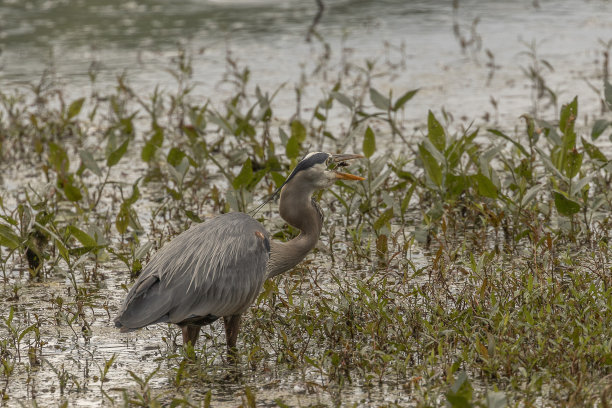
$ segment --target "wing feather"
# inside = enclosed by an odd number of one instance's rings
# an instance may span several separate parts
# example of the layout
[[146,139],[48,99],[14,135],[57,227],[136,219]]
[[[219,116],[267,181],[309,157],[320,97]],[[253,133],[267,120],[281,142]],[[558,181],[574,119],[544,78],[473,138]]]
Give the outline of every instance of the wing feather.
[[229,213],[192,227],[176,237],[158,251],[144,269],[127,296],[115,322],[123,330],[134,329],[162,321],[176,323],[195,316],[226,316],[244,312],[255,299],[261,289],[265,276],[266,265],[269,258],[269,235],[260,223],[244,213]]

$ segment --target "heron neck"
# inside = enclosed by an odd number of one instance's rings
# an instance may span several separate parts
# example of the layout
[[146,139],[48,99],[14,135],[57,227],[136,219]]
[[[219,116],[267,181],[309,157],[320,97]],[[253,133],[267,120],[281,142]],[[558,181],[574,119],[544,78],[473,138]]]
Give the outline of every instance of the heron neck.
[[280,215],[287,223],[301,230],[299,235],[293,239],[287,242],[282,242],[272,241],[271,246],[271,253],[267,269],[267,277],[270,278],[278,275],[292,268],[302,261],[311,250],[316,246],[322,227],[323,221],[321,213],[316,203],[312,200],[310,192],[302,193],[298,191],[291,191],[288,184],[281,194],[281,198],[279,206]]

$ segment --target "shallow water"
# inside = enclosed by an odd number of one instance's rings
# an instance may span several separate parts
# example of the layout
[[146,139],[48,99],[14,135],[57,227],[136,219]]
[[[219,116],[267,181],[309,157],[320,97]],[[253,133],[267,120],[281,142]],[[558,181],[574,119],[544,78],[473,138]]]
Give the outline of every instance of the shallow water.
[[[374,86],[385,92],[392,87],[397,93],[418,87],[422,89],[405,113],[409,119],[422,119],[428,110],[446,109],[457,117],[480,118],[487,112],[493,120],[509,128],[519,122],[518,117],[531,109],[531,84],[520,69],[530,64],[525,43],[537,42],[539,55],[555,68],[544,76],[563,104],[577,94],[583,107],[598,107],[598,95],[587,86],[585,79],[601,88],[602,41],[611,41],[612,22],[609,18],[612,6],[608,1],[565,0],[531,2],[461,1],[455,12],[449,2],[387,0],[375,1],[329,1],[318,30],[332,49],[330,64],[339,66],[343,57],[362,65],[365,59],[381,58],[406,65],[399,75],[374,81]],[[38,80],[45,69],[52,66],[58,77],[73,93],[82,93],[83,86],[89,85],[88,68],[94,62],[101,67],[97,82],[100,87],[114,86],[116,74],[125,71],[138,89],[150,94],[156,85],[173,86],[173,81],[165,70],[179,42],[194,54],[194,78],[199,95],[215,100],[225,90],[218,85],[227,67],[225,59],[227,52],[252,71],[251,86],[257,85],[270,92],[284,82],[288,84],[279,98],[294,102],[293,84],[299,82],[302,71],[307,74],[312,71],[322,47],[315,41],[308,43],[303,40],[316,9],[314,2],[294,1],[192,1],[175,4],[160,0],[133,2],[106,0],[71,2],[56,0],[7,1],[0,5],[1,55],[0,86],[5,87]],[[482,46],[471,46],[464,53],[453,33],[453,22],[457,21],[464,37],[470,38],[470,27],[475,18],[480,19],[475,29]],[[304,95],[315,102],[321,95],[319,86],[314,82]],[[496,68],[492,80],[487,84],[490,71],[485,50],[491,50]],[[490,103],[491,97],[497,101],[497,110]],[[392,50],[384,48],[384,41],[392,45]]]

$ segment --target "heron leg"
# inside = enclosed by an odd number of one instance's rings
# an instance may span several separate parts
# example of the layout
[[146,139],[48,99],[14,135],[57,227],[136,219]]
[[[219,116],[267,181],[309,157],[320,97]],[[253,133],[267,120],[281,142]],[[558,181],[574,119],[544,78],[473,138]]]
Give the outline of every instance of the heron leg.
[[241,315],[237,313],[237,315],[228,316],[224,316],[224,323],[226,335],[226,339],[228,350],[229,355],[231,360],[236,361],[237,353],[236,343],[239,330]]
[[185,347],[189,342],[194,348],[200,333],[201,326],[197,325],[182,325],[183,346]]

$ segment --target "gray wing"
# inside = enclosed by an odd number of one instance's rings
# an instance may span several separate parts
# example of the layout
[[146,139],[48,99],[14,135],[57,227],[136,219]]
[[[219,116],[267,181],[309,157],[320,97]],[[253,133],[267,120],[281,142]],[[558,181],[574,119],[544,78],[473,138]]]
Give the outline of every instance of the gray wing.
[[260,223],[244,213],[229,213],[192,227],[176,237],[158,251],[147,265],[129,292],[115,321],[115,325],[126,332],[152,324],[162,322],[180,323],[185,321],[212,320],[222,316],[243,313],[255,299],[262,287],[266,274],[266,266],[269,256],[270,246],[269,235]]

